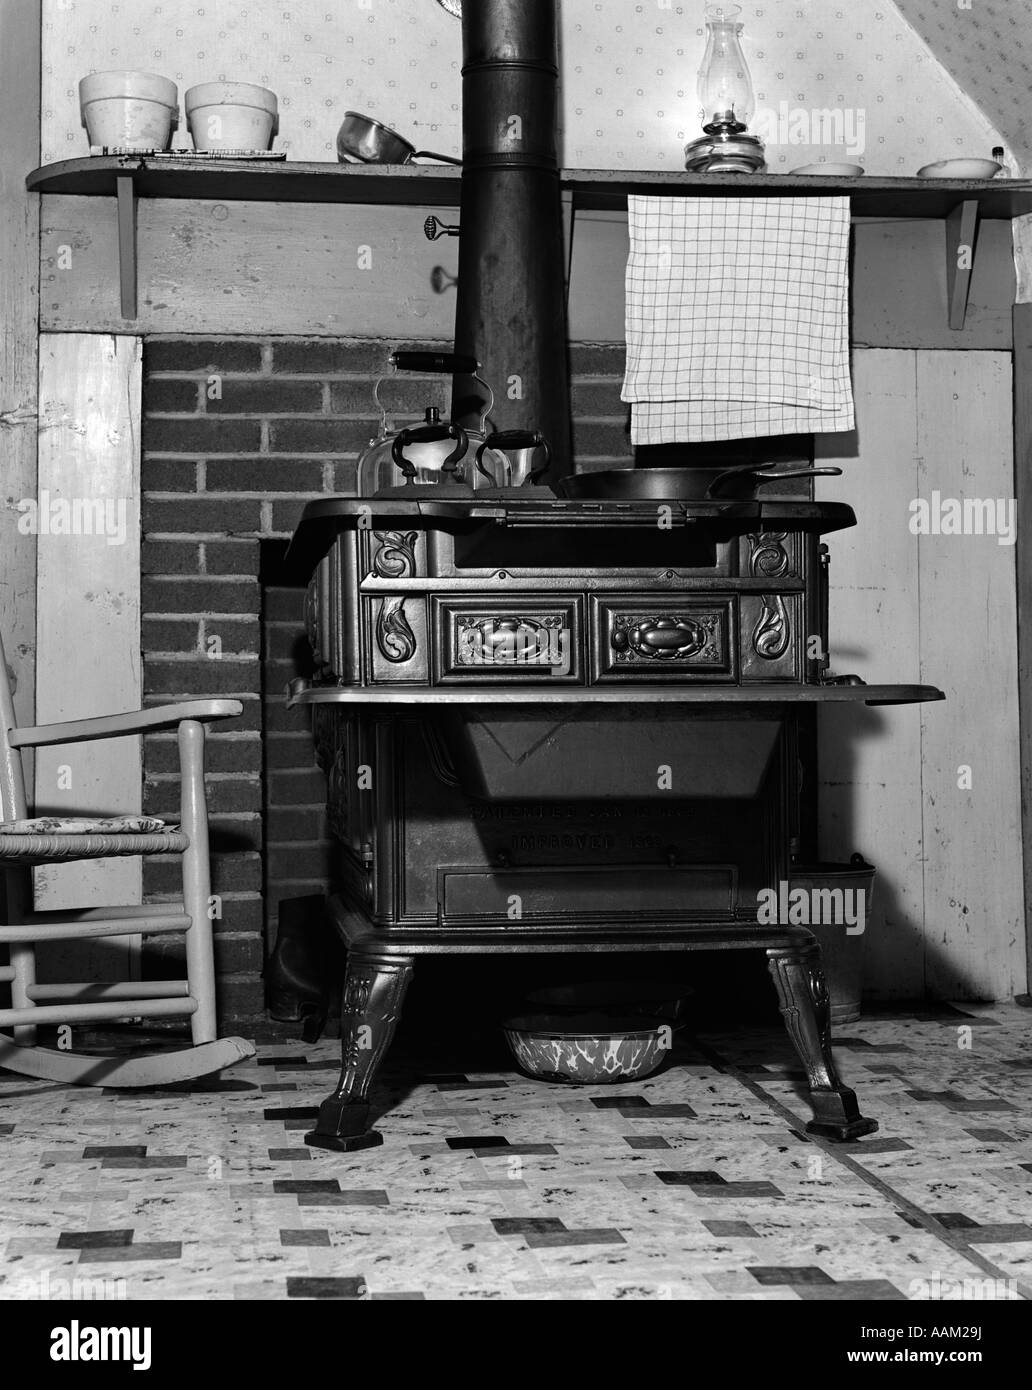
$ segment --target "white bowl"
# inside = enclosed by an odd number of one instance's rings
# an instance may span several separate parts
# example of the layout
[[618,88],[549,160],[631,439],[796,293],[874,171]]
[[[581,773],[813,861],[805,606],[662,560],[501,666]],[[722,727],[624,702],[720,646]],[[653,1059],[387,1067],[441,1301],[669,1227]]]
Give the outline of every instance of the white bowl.
[[842,162],[813,163],[790,170],[790,176],[801,175],[819,175],[843,177],[855,177],[862,176],[865,172],[863,166],[852,163]]
[[247,150],[269,150],[278,129],[278,107],[276,93],[255,84],[235,82],[210,82],[196,85],[186,92],[184,100],[188,125],[196,150],[236,149]]
[[933,179],[964,179],[983,180],[990,179],[1000,172],[1003,166],[994,160],[977,158],[958,158],[932,163],[917,170],[917,177]]
[[130,70],[118,70],[91,74],[81,79],[79,85],[81,118],[91,146],[121,147],[142,150],[154,149],[163,150],[169,147],[173,132],[178,125],[178,88],[173,81],[157,74]]

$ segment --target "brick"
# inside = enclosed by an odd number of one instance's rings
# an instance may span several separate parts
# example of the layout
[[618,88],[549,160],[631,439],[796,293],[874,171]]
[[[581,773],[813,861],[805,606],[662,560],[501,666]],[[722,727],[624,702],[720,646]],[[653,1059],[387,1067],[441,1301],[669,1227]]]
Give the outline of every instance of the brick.
[[247,819],[217,814],[209,818],[212,848],[214,852],[236,854],[252,850],[258,851],[262,849],[263,829],[260,818]]
[[337,460],[332,462],[331,489],[335,494],[346,495],[357,495],[358,458]]
[[302,513],[306,504],[306,500],[288,501],[273,500],[271,511],[271,517],[270,534],[280,536],[292,536],[301,518]]
[[[228,772],[243,775],[260,775],[263,761],[262,742],[257,735],[241,738],[220,737],[217,733],[209,732],[205,745],[205,767],[208,772]],[[152,735],[144,738],[144,769],[147,776],[179,773],[178,746],[175,736]]]
[[199,574],[201,570],[201,552],[199,543],[190,541],[156,541],[145,538],[141,546],[141,573],[146,574]]
[[336,454],[359,451],[367,447],[371,436],[377,433],[378,419],[371,416],[365,420],[323,419],[276,419],[269,423],[269,451],[275,453],[303,453]]
[[624,343],[603,344],[573,343],[570,349],[571,372],[576,375],[609,375],[622,377],[625,369],[626,351]]
[[299,841],[330,841],[325,804],[315,807],[270,807],[265,814],[266,835],[269,843],[293,843]]
[[283,623],[269,624],[265,625],[266,649],[266,659],[272,662],[293,661],[299,643],[305,647],[309,646],[307,635],[304,627],[296,624]]
[[256,661],[242,661],[229,658],[210,660],[203,656],[193,660],[166,661],[151,659],[144,663],[144,692],[149,695],[164,694],[170,697],[186,696],[197,699],[230,695],[241,691],[249,693],[256,692],[261,682],[260,664]]
[[[389,413],[398,423],[418,423],[424,420],[426,407],[430,405],[436,406],[445,420],[451,415],[452,376],[407,374],[388,378],[381,387],[379,394]],[[368,378],[330,382],[330,410],[332,414],[358,415],[377,419],[373,392],[377,375],[373,372]],[[379,434],[379,427],[372,432]]]
[[261,445],[261,423],[256,420],[227,417],[200,416],[196,418],[146,416],[143,423],[143,447],[146,452],[185,454],[241,453],[248,454],[257,452]]
[[389,354],[396,345],[388,340],[379,341],[301,340],[290,341],[276,340],[273,345],[272,368],[274,373],[313,374],[364,373],[374,377],[390,369],[387,362]]
[[262,366],[262,342],[237,339],[166,339],[153,337],[145,340],[144,351],[144,375],[159,371],[187,372],[192,371],[217,372],[259,372]]
[[245,1023],[255,1020],[265,1020],[264,988],[260,981],[235,975],[217,977],[216,997],[218,1017],[222,1026],[221,1032],[225,1033],[229,1022]]
[[265,964],[264,936],[257,934],[241,934],[219,933],[214,936],[214,956],[215,970],[218,975],[235,974],[259,977]]
[[180,612],[185,614],[230,613],[257,613],[259,605],[258,585],[256,580],[241,578],[222,580],[207,578],[162,578],[144,575],[141,590],[143,612],[151,614],[168,614]]
[[279,807],[304,805],[313,806],[320,805],[325,799],[326,784],[321,772],[315,768],[286,771],[271,771],[266,774],[269,807]]
[[256,379],[223,380],[221,398],[212,399],[205,395],[204,408],[208,414],[280,414],[284,413],[317,414],[322,412],[323,387],[320,382],[301,382],[264,377]]
[[265,586],[263,611],[266,622],[275,621],[287,621],[296,622],[300,616],[305,589],[303,585],[293,586],[271,583]]
[[604,382],[574,382],[572,389],[572,411],[576,420],[588,416],[599,416],[615,418],[623,425],[630,407],[620,399],[622,379],[615,379]]
[[[263,869],[261,856],[255,853],[240,854],[213,854],[210,859],[212,892],[219,894],[238,892],[260,892],[262,885]],[[144,890],[147,895],[178,895],[181,890],[181,867],[175,860],[149,859],[144,862]],[[224,915],[228,905],[223,903]]]
[[141,479],[143,492],[173,492],[196,493],[198,489],[198,462],[194,459],[154,459],[144,456],[141,466]]
[[206,465],[206,489],[208,493],[231,492],[259,492],[263,494],[278,492],[291,494],[306,493],[322,494],[323,488],[323,467],[321,463],[310,460],[301,461],[293,459],[276,460],[250,458],[237,460],[210,460]]
[[258,933],[262,931],[264,918],[262,898],[257,894],[244,899],[226,898],[221,901],[221,915],[214,922],[217,933]]
[[[145,495],[143,503],[143,525],[146,533],[181,533],[222,536],[259,532],[261,528],[261,504],[259,500],[216,501],[202,495],[167,501],[154,499]],[[258,570],[257,546],[255,546],[254,573]]]
[[231,620],[224,618],[216,618],[208,619],[205,624],[203,646],[206,652],[211,649],[209,644],[213,638],[219,638],[223,655],[246,654],[258,655],[260,650],[260,630],[258,621],[256,617],[252,619]]
[[195,379],[151,378],[146,383],[143,399],[146,413],[196,413],[200,404],[202,383]]
[[291,734],[278,733],[268,736],[264,742],[264,753],[265,767],[271,771],[278,769],[306,769],[315,765],[315,752],[313,739],[308,731]]
[[297,731],[304,728],[311,729],[311,711],[304,707],[288,708],[285,696],[278,692],[273,694],[266,694],[263,704],[262,728],[266,734],[281,731]]
[[200,622],[195,617],[179,621],[154,618],[144,618],[141,624],[141,644],[144,652],[193,652],[199,650],[200,634]]
[[280,848],[269,846],[267,850],[267,873],[271,880],[280,882],[304,879],[328,883],[333,874],[335,851],[333,844],[322,843],[314,845],[292,844],[288,847]]
[[262,808],[262,786],[259,779],[231,778],[208,778],[206,785],[207,802],[210,813],[260,812]]
[[[260,561],[258,543],[252,540],[214,540],[204,542],[204,567],[206,573],[214,575],[252,575],[257,573]],[[234,506],[239,505],[234,502],[228,505]]]
[[622,424],[590,423],[580,423],[575,420],[573,432],[575,457],[596,456],[626,460],[632,459],[633,453],[629,435]]

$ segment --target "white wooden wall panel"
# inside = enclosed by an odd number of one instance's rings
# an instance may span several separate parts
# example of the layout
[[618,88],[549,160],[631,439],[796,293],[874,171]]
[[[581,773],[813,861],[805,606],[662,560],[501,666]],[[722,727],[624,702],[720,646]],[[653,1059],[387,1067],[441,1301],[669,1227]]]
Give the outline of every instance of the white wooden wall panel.
[[[141,700],[140,637],[140,488],[141,342],[133,336],[43,334],[40,343],[40,402],[39,499],[52,510],[64,503],[100,501],[110,505],[110,534],[40,534],[38,538],[37,722],[43,723],[139,708]],[[41,750],[37,755],[36,802],[38,810],[106,814],[139,812],[141,801],[141,755],[138,738]],[[44,908],[141,902],[141,867],[138,860],[116,859],[36,870],[37,905]],[[70,770],[71,787],[62,787],[61,767]],[[78,530],[100,529],[96,520]]]
[[[946,705],[922,713],[925,863],[926,980],[933,995],[1005,998],[1024,988],[1025,961],[1018,740],[1015,545],[999,545],[995,536],[930,535],[919,539],[920,638],[922,679],[940,684],[948,696]],[[934,487],[945,498],[1014,499],[1011,364],[1006,354],[921,352],[917,356],[920,495],[929,498]],[[957,789],[959,765],[972,767],[972,789]]]
[[[1003,999],[1025,988],[1018,748],[1014,550],[984,536],[913,536],[909,530],[910,502],[917,497],[1012,497],[1010,356],[994,352],[858,351],[853,355],[859,434],[842,446],[827,438],[819,462],[840,462],[845,476],[819,483],[819,497],[850,501],[858,515],[858,527],[829,537],[832,557],[831,628],[833,669],[856,672],[866,679],[913,680],[942,687],[948,701],[916,708],[821,712],[821,855],[839,860],[860,849],[878,868],[872,926],[867,942],[868,987],[881,995]],[[957,789],[958,766],[972,764],[973,790]]]
[[[854,506],[858,526],[827,536],[831,557],[830,633],[832,669],[839,673],[855,672],[869,682],[919,680],[917,576],[917,545],[907,528],[906,503],[916,490],[917,423],[915,353],[896,350],[854,352],[853,368],[859,432],[846,436],[827,436],[819,463],[836,463],[844,469],[842,478],[820,480],[818,496]],[[877,868],[871,927],[864,942],[870,986],[880,993],[917,996],[923,991],[923,920],[920,716],[914,708],[873,709],[866,707],[821,710],[819,753],[821,780],[819,799],[820,853],[826,859],[847,861],[853,852],[860,852]]]

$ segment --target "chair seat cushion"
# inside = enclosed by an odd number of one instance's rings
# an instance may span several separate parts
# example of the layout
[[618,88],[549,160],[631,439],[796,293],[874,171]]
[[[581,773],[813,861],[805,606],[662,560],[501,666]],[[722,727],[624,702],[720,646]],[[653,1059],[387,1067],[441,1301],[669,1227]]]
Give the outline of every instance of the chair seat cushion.
[[98,834],[149,834],[176,830],[179,828],[155,817],[129,816],[101,818],[91,817],[44,817],[0,822],[0,835],[24,835],[57,834],[81,835]]

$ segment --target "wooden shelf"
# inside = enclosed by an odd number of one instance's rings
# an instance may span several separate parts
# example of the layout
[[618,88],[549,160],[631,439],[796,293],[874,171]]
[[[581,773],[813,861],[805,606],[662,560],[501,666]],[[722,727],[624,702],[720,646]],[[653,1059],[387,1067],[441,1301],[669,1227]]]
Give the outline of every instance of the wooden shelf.
[[[37,193],[117,197],[122,317],[136,318],[136,201],[139,197],[225,201],[270,201],[454,208],[460,206],[461,168],[447,165],[375,165],[293,161],[203,160],[186,153],[182,156],[92,156],[41,166],[27,176],[27,188]],[[624,211],[629,195],[717,197],[849,197],[853,218],[944,220],[947,225],[947,271],[950,296],[950,327],[963,328],[979,218],[1009,220],[1032,212],[1032,181],[935,180],[896,178],[723,174],[691,174],[680,171],[565,170],[560,171],[561,192],[570,211]]]
[[[190,199],[329,202],[419,206],[459,207],[461,169],[444,165],[370,165],[291,161],[199,160],[186,155],[181,158],[132,156],[80,158],[42,166],[26,177],[29,191],[90,196],[114,196],[119,176],[131,178],[136,196]],[[855,218],[944,219],[964,201],[977,201],[980,217],[1006,220],[1032,212],[1032,180],[985,181],[863,177],[855,179],[820,176],[693,174],[675,171],[561,170],[561,187],[572,196],[575,210],[622,210],[630,193],[663,196],[756,197],[849,196]]]

